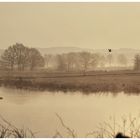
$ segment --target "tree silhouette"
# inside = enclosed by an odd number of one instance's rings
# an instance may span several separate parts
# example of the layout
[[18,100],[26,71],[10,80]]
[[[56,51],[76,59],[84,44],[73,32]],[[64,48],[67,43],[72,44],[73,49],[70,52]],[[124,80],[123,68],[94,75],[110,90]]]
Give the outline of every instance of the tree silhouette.
[[138,55],[135,55],[134,64],[134,69],[136,70],[140,70],[140,55],[136,54]]
[[1,61],[0,62],[3,67],[6,68],[11,69],[9,70],[14,70],[14,68],[20,70],[18,71],[22,71],[26,68],[30,68],[32,71],[35,67],[39,66],[38,67],[44,66],[44,58],[43,58],[38,50],[34,48],[31,48],[31,49],[27,47],[22,44],[18,43],[17,43],[12,46],[8,47],[9,48],[5,50],[1,57]]

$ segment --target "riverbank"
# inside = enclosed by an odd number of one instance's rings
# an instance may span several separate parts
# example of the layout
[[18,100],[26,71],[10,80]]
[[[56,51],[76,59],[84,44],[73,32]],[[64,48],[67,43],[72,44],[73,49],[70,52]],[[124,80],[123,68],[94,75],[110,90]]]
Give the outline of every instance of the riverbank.
[[85,74],[79,73],[47,73],[43,72],[37,73],[33,72],[23,73],[11,73],[0,77],[0,86],[8,87],[26,89],[33,90],[37,90],[44,91],[42,90],[57,91],[61,91],[65,92],[70,91],[80,91],[85,93],[98,92],[111,92],[115,93],[123,91],[123,92],[128,93],[134,93],[139,94],[140,92],[140,72],[132,71],[121,71],[103,72],[99,71],[101,72],[89,72]]

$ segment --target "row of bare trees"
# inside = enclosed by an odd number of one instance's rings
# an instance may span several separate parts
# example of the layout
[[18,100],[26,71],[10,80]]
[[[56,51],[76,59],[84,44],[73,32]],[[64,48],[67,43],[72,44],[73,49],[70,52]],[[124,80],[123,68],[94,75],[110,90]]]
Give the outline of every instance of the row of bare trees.
[[80,52],[78,53],[70,53],[58,55],[56,57],[56,65],[58,70],[68,71],[69,73],[69,71],[78,70],[78,71],[81,70],[85,72],[91,68],[94,69],[96,67],[98,59],[98,55],[97,54],[93,54],[88,52]]
[[[59,54],[55,55],[49,54],[47,54],[43,56],[41,54],[36,48],[31,48],[27,47],[22,44],[18,43],[15,44],[7,48],[2,55],[0,61],[1,68],[13,70],[23,71],[28,69],[31,70],[35,70],[33,69],[44,67],[51,70],[64,71],[70,72],[71,71],[81,71],[85,72],[89,70],[94,70],[98,67],[102,68],[102,70],[103,70],[106,64],[111,65],[113,62],[114,64],[113,60],[114,56],[111,54],[106,55],[94,53],[86,52],[74,52]],[[125,65],[127,65],[127,59],[125,55],[121,54],[119,54],[117,59],[120,64],[124,66]]]
[[0,63],[1,67],[6,68],[12,70],[16,69],[20,71],[22,71],[26,69],[28,69],[32,70],[36,68],[37,67],[43,67],[45,63],[44,60],[44,59],[38,50],[34,48],[29,48],[25,46],[22,44],[16,43],[15,45],[8,47],[9,48],[5,50],[1,57]]
[[[106,55],[94,53],[86,52],[72,52],[68,53],[60,54],[56,55],[46,54],[44,57],[46,65],[46,68],[49,69],[50,67],[54,69],[56,69],[60,71],[83,71],[85,72],[89,70],[94,70],[98,67],[100,67],[103,71],[106,66],[106,65],[110,67],[113,63],[114,65],[114,60],[115,56],[111,54]],[[127,66],[128,61],[126,56],[123,54],[118,54],[117,57],[117,63],[121,66]]]

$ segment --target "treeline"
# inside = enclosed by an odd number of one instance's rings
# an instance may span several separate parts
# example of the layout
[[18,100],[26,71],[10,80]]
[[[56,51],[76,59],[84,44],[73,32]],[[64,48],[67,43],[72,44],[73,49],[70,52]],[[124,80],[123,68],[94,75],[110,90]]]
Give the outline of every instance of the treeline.
[[113,67],[115,63],[122,67],[126,67],[128,63],[128,61],[127,57],[123,54],[119,54],[116,56],[110,53],[106,55],[101,54],[97,53],[83,52],[69,52],[71,53],[67,53],[55,55],[47,54],[44,57],[47,70],[48,69],[55,69],[61,71],[81,71],[85,72],[91,70],[96,70],[100,69],[101,70],[105,70],[105,67]]
[[134,70],[140,70],[140,55],[138,53],[136,56],[135,54],[134,63]]
[[114,63],[116,58],[116,63],[120,64],[120,66],[126,66],[128,62],[127,57],[123,54],[119,54],[116,56],[112,55],[114,54],[109,53],[106,55],[94,53],[86,52],[74,52],[59,54],[54,55],[50,54],[45,54],[43,57],[42,54],[35,48],[30,48],[19,43],[17,43],[7,48],[1,56],[0,62],[1,68],[6,69],[8,69],[12,71],[15,70],[21,71],[28,70],[33,70],[43,68],[52,71],[64,71],[68,72],[73,71],[80,71],[85,72],[89,70],[97,70],[97,69],[99,66],[102,71],[106,66],[111,67]]
[[93,54],[88,52],[81,52],[77,53],[72,53],[62,54],[56,55],[56,66],[57,70],[62,71],[80,71],[80,70],[85,72],[90,69],[94,69],[97,65],[98,60],[98,56],[97,54]]

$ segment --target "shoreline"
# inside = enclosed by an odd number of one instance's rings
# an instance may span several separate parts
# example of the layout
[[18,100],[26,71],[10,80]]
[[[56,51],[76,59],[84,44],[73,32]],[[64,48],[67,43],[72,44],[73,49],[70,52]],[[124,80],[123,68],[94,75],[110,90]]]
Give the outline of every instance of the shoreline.
[[40,73],[44,76],[39,76],[39,74],[36,76],[32,76],[32,73],[30,73],[26,76],[20,75],[16,76],[10,75],[12,76],[2,77],[0,79],[0,86],[8,87],[12,88],[25,89],[38,91],[42,91],[46,90],[51,91],[62,91],[64,92],[71,91],[73,92],[78,91],[82,92],[86,94],[96,92],[111,92],[115,93],[119,92],[130,93],[134,93],[139,94],[140,92],[140,73],[131,71],[127,72],[122,71],[120,72],[98,72],[88,73],[85,75],[68,74],[68,73],[64,75],[63,73],[55,75],[56,74],[44,74]]

